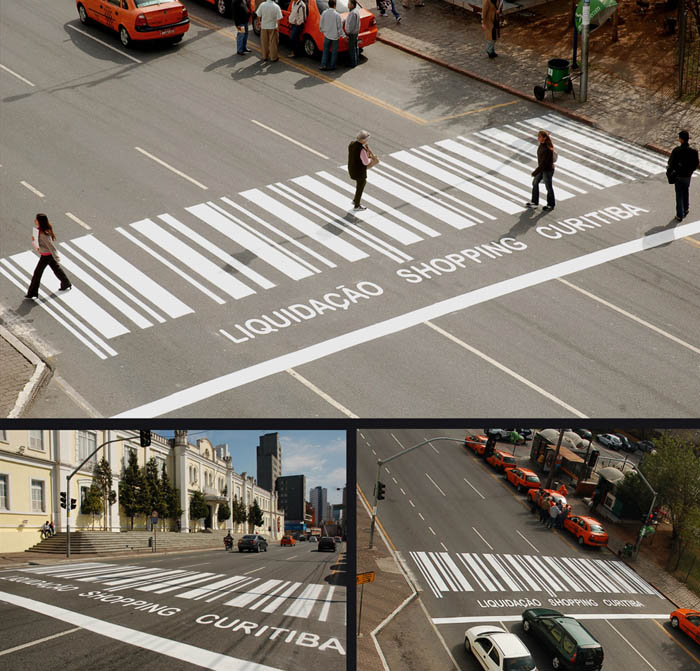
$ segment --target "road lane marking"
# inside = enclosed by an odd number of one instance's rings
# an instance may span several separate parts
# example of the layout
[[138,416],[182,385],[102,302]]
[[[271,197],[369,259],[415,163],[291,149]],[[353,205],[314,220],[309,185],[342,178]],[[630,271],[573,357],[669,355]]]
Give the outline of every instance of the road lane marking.
[[436,535],[435,531],[431,528],[433,527],[428,526],[428,528],[434,536],[435,535]]
[[430,120],[428,122],[433,124],[448,120],[454,119],[495,109],[519,103],[520,99],[508,102],[494,105],[453,115],[445,116]]
[[652,670],[653,671],[657,671],[655,667],[637,650],[637,647],[630,642],[611,622],[608,622],[609,625],[628,645]]
[[404,488],[400,488],[400,490],[405,497],[406,493],[403,489]]
[[251,122],[275,134],[300,147],[326,160],[330,160],[330,158],[321,153],[282,133],[251,118]]
[[421,513],[419,511],[418,516],[422,519],[420,520],[425,521],[425,519]]
[[387,474],[390,474],[390,471],[388,467],[384,467],[384,471],[385,470]]
[[366,439],[363,433],[360,430],[359,434],[365,441]]
[[350,418],[359,418],[354,413],[338,402],[307,379],[291,368],[288,368],[286,372],[295,379],[300,382],[346,416]]
[[480,496],[482,500],[486,500],[485,499],[484,495],[479,492],[466,478],[463,478],[464,481]]
[[0,656],[3,656],[47,641],[81,630],[81,627],[77,627],[56,634],[45,637],[11,648],[1,651]]
[[298,557],[300,555],[293,555],[291,556],[286,558],[286,560],[290,560]]
[[392,476],[392,481],[393,479],[394,484],[398,485],[398,483],[395,477]]
[[[433,618],[432,622],[437,625],[444,624],[461,624],[485,622],[518,622],[522,620],[522,615],[495,615],[493,616],[464,616]],[[665,620],[668,618],[668,614],[656,614],[634,613],[627,614],[617,613],[612,614],[592,613],[585,613],[581,614],[567,614],[567,616],[578,620],[607,620],[611,619],[622,620],[656,620],[660,619]]]
[[248,575],[255,572],[262,570],[263,570],[267,567],[263,566],[244,573],[244,575]]
[[234,657],[211,651],[189,644],[183,643],[101,620],[62,608],[4,592],[0,592],[0,599],[18,607],[50,617],[120,642],[124,643],[198,666],[216,671],[279,671],[274,667]]
[[20,80],[30,86],[35,87],[35,84],[20,75],[4,65],[0,64],[0,69],[1,69],[7,72]]
[[146,156],[155,162],[161,165],[175,174],[185,179],[204,190],[208,190],[207,186],[198,181],[172,166],[166,162],[143,149],[135,145],[134,149]]
[[440,543],[443,548],[447,553],[448,549],[444,544],[442,541],[441,543]]
[[372,452],[376,457],[377,455],[376,451],[372,448],[371,449]]
[[325,597],[325,601],[318,618],[319,620],[324,622],[327,621],[328,614],[332,601],[332,597],[336,586],[330,585]]
[[700,665],[700,658],[697,657],[679,641],[672,635],[667,631],[665,627],[658,622],[654,621],[654,622],[666,635],[669,638],[675,643],[682,649],[693,659]]
[[87,230],[91,230],[91,227],[76,216],[69,212],[65,212],[66,216]]
[[539,550],[523,535],[520,531],[516,530],[516,533],[527,543],[537,552],[539,553]]
[[[568,275],[572,275],[608,262],[636,254],[700,232],[700,220],[595,251],[461,294],[346,333],[211,379],[117,414],[115,418],[132,418],[155,417],[175,411],[220,394],[298,366],[318,360],[411,328],[428,321],[506,296]],[[571,408],[569,411],[583,418],[583,414]]]
[[45,195],[33,186],[27,182],[23,180],[19,182],[33,193],[41,198],[45,198]]
[[[438,450],[433,446],[431,442],[428,442],[428,445],[438,454],[440,454]],[[423,438],[424,440],[428,440],[424,435]]]
[[401,450],[405,450],[405,448],[402,444],[396,437],[393,433],[390,433],[391,437],[396,441],[399,446],[400,446]]
[[136,63],[142,64],[142,61],[105,42],[74,26],[70,24],[66,24],[67,27],[99,43],[126,58],[131,60]]
[[579,287],[564,279],[558,278],[559,282],[603,305],[619,313],[659,334],[688,349],[696,354],[700,354],[700,348],[696,347],[660,328],[601,298]]
[[413,503],[411,499],[409,499],[409,504],[413,507],[415,508],[415,504]]
[[690,237],[686,237],[685,239],[684,237],[684,241],[694,245],[698,247],[700,247],[700,240],[696,240],[695,238]]
[[444,492],[430,476],[426,473],[425,474],[426,476],[431,482],[438,490],[442,495],[446,497],[446,495]]
[[533,382],[532,382],[496,360],[436,325],[429,321],[425,321],[425,325],[431,328],[456,344],[482,359],[523,384],[572,413],[580,418],[586,418],[586,415]]
[[473,530],[489,548],[490,549],[493,551],[494,549],[478,531],[476,528],[472,527]]
[[210,562],[205,562],[201,563],[197,563],[197,564],[181,566],[180,569],[192,568],[193,567],[205,565],[212,563]]

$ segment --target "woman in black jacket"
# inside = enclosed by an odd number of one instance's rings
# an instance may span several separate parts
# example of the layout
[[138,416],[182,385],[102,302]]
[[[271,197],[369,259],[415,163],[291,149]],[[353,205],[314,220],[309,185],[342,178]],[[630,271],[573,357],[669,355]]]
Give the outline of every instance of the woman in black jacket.
[[542,211],[550,211],[554,209],[555,205],[555,198],[552,183],[554,171],[554,162],[555,160],[553,143],[547,131],[540,130],[538,134],[538,140],[539,144],[537,154],[538,166],[532,173],[533,178],[533,184],[531,200],[526,205],[526,207],[533,208],[538,205],[539,197],[539,184],[544,179],[547,195],[547,204]]
[[233,19],[238,31],[237,38],[237,51],[238,55],[244,55],[252,50],[247,48],[247,44],[250,16],[250,9],[248,0],[234,0],[233,5]]

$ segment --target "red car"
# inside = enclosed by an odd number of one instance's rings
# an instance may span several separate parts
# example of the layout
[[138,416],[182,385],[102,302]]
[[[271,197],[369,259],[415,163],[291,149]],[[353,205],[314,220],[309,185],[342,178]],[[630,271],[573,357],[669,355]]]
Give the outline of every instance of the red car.
[[519,492],[524,489],[539,489],[541,485],[540,480],[536,473],[528,469],[520,467],[506,469],[506,478],[516,487]]
[[498,470],[503,471],[514,468],[516,465],[516,460],[514,456],[499,450],[495,450],[493,454],[486,459],[488,463]]
[[576,536],[580,545],[588,545],[598,547],[603,547],[607,545],[608,541],[608,535],[601,523],[593,517],[571,515],[564,520],[564,529],[568,531]]
[[293,537],[289,536],[284,536],[281,538],[280,545],[283,546],[294,546],[296,545],[296,541]]
[[670,614],[670,618],[671,626],[684,632],[693,640],[700,645],[700,611],[687,609],[677,609]]
[[[305,54],[311,58],[323,51],[323,35],[320,31],[320,16],[328,7],[327,0],[307,0],[308,13],[301,39]],[[360,8],[360,30],[358,42],[358,47],[363,48],[376,42],[377,34],[376,20],[373,14],[366,9]],[[279,34],[289,37],[291,33],[291,25],[288,20],[291,2],[290,0],[276,0],[282,12],[283,17],[279,23]],[[347,0],[337,0],[336,8],[344,22],[348,12]],[[338,53],[347,52],[348,48],[347,38],[343,37],[339,40]],[[260,18],[253,14],[253,30],[256,35],[260,35]],[[262,2],[262,0],[252,0],[250,4],[254,8],[257,2]],[[216,0],[220,4],[222,0]]]
[[487,442],[487,436],[476,434],[478,435],[467,435],[465,438],[465,447],[467,447],[473,451],[477,454],[481,456],[484,454],[485,447]]

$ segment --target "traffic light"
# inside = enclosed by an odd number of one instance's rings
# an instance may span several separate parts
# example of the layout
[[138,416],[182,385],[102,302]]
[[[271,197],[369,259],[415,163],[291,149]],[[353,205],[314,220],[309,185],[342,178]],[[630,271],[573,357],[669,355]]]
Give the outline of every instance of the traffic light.
[[147,447],[151,445],[151,430],[140,430],[140,443],[141,447]]
[[385,493],[386,485],[378,480],[377,487],[377,500],[381,500],[385,499]]
[[66,504],[66,492],[60,492],[60,506],[65,509],[66,509],[67,505]]
[[70,509],[73,510],[76,508],[77,504],[77,502],[75,498],[71,498],[70,503]]

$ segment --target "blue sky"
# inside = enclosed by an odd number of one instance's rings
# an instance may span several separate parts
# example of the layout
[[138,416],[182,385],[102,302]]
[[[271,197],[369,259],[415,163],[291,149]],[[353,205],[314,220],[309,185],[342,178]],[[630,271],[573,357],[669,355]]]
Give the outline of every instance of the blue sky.
[[[342,491],[336,491],[336,487],[342,489],[346,482],[346,431],[288,431],[278,430],[282,451],[282,475],[305,474],[307,487],[306,496],[308,501],[310,487],[321,486],[327,488],[329,503],[340,503],[342,499]],[[257,431],[245,430],[238,431],[216,430],[195,430],[188,432],[188,439],[193,443],[200,438],[208,438],[214,446],[224,443],[228,444],[235,472],[240,473],[245,472],[255,477],[257,469],[256,450],[261,435],[275,431],[262,429]],[[172,437],[173,431],[157,431],[161,436]]]

